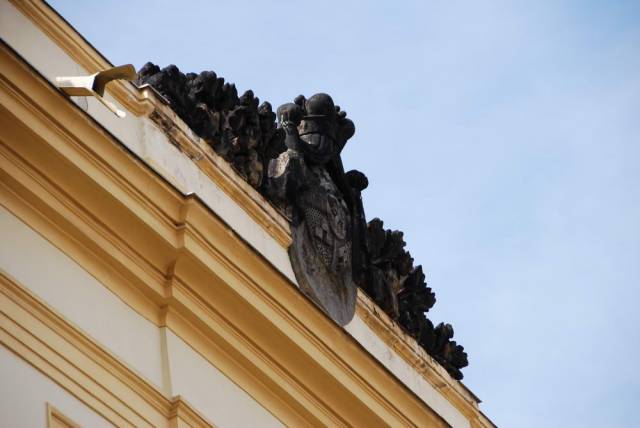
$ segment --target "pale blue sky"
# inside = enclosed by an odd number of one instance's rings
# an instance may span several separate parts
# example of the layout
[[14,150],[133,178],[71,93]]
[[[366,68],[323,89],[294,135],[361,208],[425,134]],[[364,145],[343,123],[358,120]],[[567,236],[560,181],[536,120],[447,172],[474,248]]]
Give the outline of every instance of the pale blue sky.
[[364,194],[367,217],[382,217],[386,226],[403,230],[411,253],[424,267],[438,300],[429,318],[454,324],[457,339],[469,353],[470,366],[464,369],[465,383],[483,399],[482,410],[502,427],[640,427],[640,314],[640,1],[417,1],[413,2],[281,1],[176,2],[162,1],[88,1],[54,0],[51,4],[114,64],[132,63],[138,68],[148,60],[163,66],[174,63],[183,71],[211,70],[277,106],[302,93],[329,92],[356,123],[356,134],[343,153],[346,168],[365,171],[371,184]]

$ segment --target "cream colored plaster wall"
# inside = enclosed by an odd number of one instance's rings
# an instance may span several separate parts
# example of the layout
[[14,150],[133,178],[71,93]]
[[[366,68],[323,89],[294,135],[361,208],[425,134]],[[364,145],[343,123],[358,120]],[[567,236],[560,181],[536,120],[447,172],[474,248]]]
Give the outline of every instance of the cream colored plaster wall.
[[[173,146],[166,137],[151,120],[145,117],[137,117],[128,111],[125,118],[119,118],[93,98],[83,98],[88,104],[87,113],[108,130],[134,153],[184,194],[195,194],[241,236],[255,248],[292,282],[296,282],[287,251],[211,180],[183,153]],[[0,37],[15,50],[42,75],[54,84],[56,77],[88,74],[45,34],[6,0],[0,0]],[[82,107],[87,107],[84,100],[76,103]],[[106,98],[116,103],[107,93]]]
[[16,356],[4,347],[0,345],[0,427],[15,428],[43,428],[47,426],[47,401],[66,416],[83,427],[111,427],[112,425],[44,375],[20,358]]
[[212,422],[218,427],[281,427],[282,425],[276,418],[208,362],[171,331],[167,329],[166,334],[167,347],[173,394],[182,396]]
[[[272,427],[281,426],[278,420],[223,374],[167,328],[158,328],[132,309],[71,259],[5,209],[0,206],[0,235],[3,239],[0,248],[0,269],[7,273],[82,330],[161,390],[169,398],[180,394],[212,422],[221,427],[244,427],[249,426]],[[19,379],[0,377],[3,394],[7,393]]]
[[132,309],[71,259],[5,209],[0,206],[0,235],[2,239],[0,246],[0,268],[26,287],[74,324],[112,352],[153,384],[163,389],[161,342],[159,329]]
[[404,360],[379,338],[373,330],[356,314],[355,318],[344,328],[360,343],[381,363],[390,370],[393,374],[426,403],[448,423],[455,428],[469,428],[470,424],[463,414],[458,410]]

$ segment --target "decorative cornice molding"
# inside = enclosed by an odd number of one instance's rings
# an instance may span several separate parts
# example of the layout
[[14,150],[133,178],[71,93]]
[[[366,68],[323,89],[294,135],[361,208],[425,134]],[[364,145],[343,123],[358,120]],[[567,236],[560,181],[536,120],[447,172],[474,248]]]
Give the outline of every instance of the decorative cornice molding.
[[[33,22],[73,59],[90,74],[112,67],[114,66],[105,58],[88,42],[65,20],[45,2],[36,0],[9,0],[12,4]],[[107,91],[124,107],[137,116],[147,115],[152,111],[153,107],[145,98],[140,96],[139,92],[135,86],[129,83],[121,81],[115,81],[110,84]]]
[[[224,373],[230,354],[238,357],[239,370],[246,375],[234,378],[241,386],[282,420],[299,420],[306,417],[311,425],[334,421],[364,425],[418,425],[420,421],[429,421],[436,426],[446,426],[440,418],[310,302],[285,278],[196,198],[181,195],[120,146],[118,142],[6,49],[0,49],[0,60],[6,67],[0,87],[3,108],[1,133],[3,202],[9,209],[36,212],[39,218],[43,217],[69,240],[75,240],[92,257],[98,257],[120,275],[156,307],[155,319],[159,321],[161,307],[169,305],[192,326],[185,329],[207,337],[207,348],[198,348],[203,355],[213,351],[211,359]],[[172,274],[194,293],[195,301],[168,291],[166,280]],[[211,308],[228,321],[211,327],[201,308]],[[318,400],[306,400],[286,385],[289,381],[314,394]],[[145,190],[149,197],[136,200],[122,186]],[[31,223],[35,214],[19,216],[41,233],[48,234]],[[135,248],[140,257],[129,258],[125,248]],[[82,213],[110,213],[96,219]],[[69,254],[76,260],[88,256],[82,252]],[[158,213],[163,213],[171,222],[157,220]],[[288,403],[288,408],[272,406],[275,402]],[[227,356],[216,353],[215,348],[227,350]],[[184,338],[194,348],[201,345]],[[240,333],[244,342],[233,338]]]
[[[194,134],[192,130],[171,109],[161,95],[148,86],[138,87],[127,82],[118,81],[109,84],[109,92],[127,109],[138,116],[147,116],[159,126],[171,141],[192,159],[194,163],[256,222],[282,246],[286,248],[292,243],[289,225],[286,219],[271,206],[264,198],[239,176],[227,162],[214,152],[208,144]],[[88,72],[95,72],[113,65],[105,58],[46,3],[36,0],[10,0],[10,2],[65,51],[68,55]],[[448,350],[460,348],[455,343]],[[384,299],[377,303],[384,306]],[[450,363],[443,360],[444,365]],[[454,367],[453,372],[459,373]],[[451,326],[442,325],[446,328]]]
[[153,88],[146,85],[140,89],[144,97],[150,100],[154,108],[149,117],[165,134],[171,142],[190,158],[202,171],[207,176],[248,213],[250,217],[266,231],[284,248],[288,248],[291,243],[291,234],[288,220],[273,207],[265,198],[234,171],[230,164],[217,154],[213,150],[209,144],[195,134],[160,97]]
[[445,369],[426,352],[422,347],[382,310],[378,307],[366,293],[359,291],[356,313],[376,334],[381,339],[430,384],[438,390],[468,418],[479,427],[496,427],[484,414],[479,411],[480,399],[460,382],[452,378]]
[[[290,245],[291,239],[288,221],[279,213],[254,189],[244,180],[218,155],[199,137],[192,132],[189,128],[166,104],[166,100],[147,84],[139,88],[130,82],[114,81],[109,84],[107,90],[123,107],[137,116],[147,116],[159,126],[174,144],[190,157],[199,168],[230,197],[242,207],[252,219],[261,226],[281,245],[286,248]],[[103,57],[60,16],[46,3],[36,0],[10,0],[12,4],[46,34],[75,61],[89,73],[97,72],[113,65]]]

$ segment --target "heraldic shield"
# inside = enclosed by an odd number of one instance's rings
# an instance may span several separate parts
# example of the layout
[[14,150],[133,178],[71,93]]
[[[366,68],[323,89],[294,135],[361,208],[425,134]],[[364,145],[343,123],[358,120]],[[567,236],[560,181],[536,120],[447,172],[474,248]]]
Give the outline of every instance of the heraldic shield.
[[319,93],[307,99],[302,96],[278,108],[278,118],[285,136],[286,151],[270,161],[268,175],[268,192],[291,219],[292,243],[288,250],[296,278],[302,292],[309,297],[336,322],[341,325],[349,324],[355,313],[357,289],[353,274],[361,272],[354,265],[354,254],[361,255],[362,240],[354,241],[355,230],[354,219],[364,218],[361,207],[358,212],[356,191],[351,186],[344,171],[339,154],[346,142],[356,132],[353,124],[327,94]]
[[312,168],[323,185],[308,190],[300,195],[301,219],[292,229],[293,242],[289,250],[293,268],[302,291],[313,300],[335,321],[341,325],[345,325],[354,317],[357,288],[352,279],[350,225],[349,211],[342,196],[331,180],[325,179],[326,170]]

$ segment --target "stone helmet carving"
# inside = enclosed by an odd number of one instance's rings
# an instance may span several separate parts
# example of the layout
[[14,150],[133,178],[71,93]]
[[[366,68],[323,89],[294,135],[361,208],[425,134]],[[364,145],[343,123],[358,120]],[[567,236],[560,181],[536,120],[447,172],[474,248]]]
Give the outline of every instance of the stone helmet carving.
[[[341,111],[340,107],[335,105],[333,99],[328,94],[319,93],[307,98],[301,95],[295,98],[294,103],[288,103],[281,106],[278,110],[278,118],[281,123],[284,117],[298,126],[298,132],[302,140],[314,146],[319,144],[321,140],[330,139],[335,154],[340,153],[347,140],[355,134],[355,127],[352,121],[348,119],[345,111]],[[325,141],[321,146],[327,146]]]
[[304,102],[304,115],[299,127],[299,135],[302,137],[309,134],[321,134],[331,138],[334,142],[336,141],[337,121],[337,115],[335,105],[332,99],[328,94],[320,93],[312,96]]

